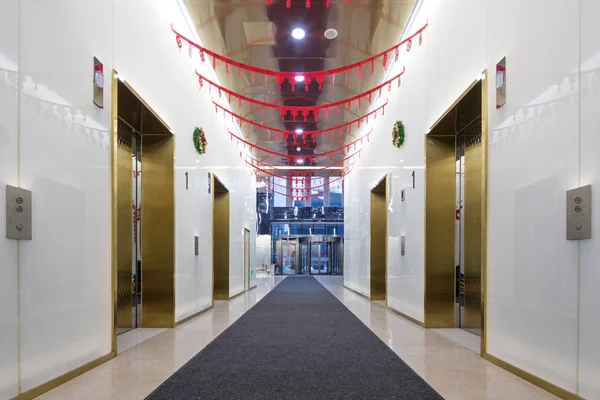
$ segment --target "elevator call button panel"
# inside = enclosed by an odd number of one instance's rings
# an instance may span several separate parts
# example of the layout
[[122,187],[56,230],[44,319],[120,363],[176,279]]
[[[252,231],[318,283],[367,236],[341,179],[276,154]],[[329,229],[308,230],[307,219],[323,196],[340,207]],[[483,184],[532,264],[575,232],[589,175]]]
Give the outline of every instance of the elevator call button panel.
[[23,240],[32,240],[32,196],[31,191],[7,185],[6,188],[6,236],[8,239]]
[[591,238],[591,211],[592,202],[591,184],[567,191],[567,200],[566,204],[567,220],[567,240],[574,240],[587,239]]

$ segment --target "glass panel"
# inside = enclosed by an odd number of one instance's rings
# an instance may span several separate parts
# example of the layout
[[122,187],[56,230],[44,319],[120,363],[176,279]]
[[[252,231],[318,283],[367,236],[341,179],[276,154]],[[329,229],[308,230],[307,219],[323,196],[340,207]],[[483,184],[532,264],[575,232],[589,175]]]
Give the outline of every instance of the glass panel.
[[309,243],[301,243],[301,274],[305,274],[309,273],[309,265],[310,261],[309,254]]
[[310,273],[313,274],[318,274],[319,272],[319,252],[320,246],[319,248],[320,243],[315,242],[311,242],[310,268]]
[[296,248],[295,243],[285,241],[282,245],[283,261],[282,268],[282,272],[284,275],[295,274],[296,254]]
[[329,243],[325,242],[320,244],[320,264],[319,273],[322,274],[330,274],[330,268],[329,247]]
[[282,193],[286,193],[287,189],[287,180],[282,178],[274,177],[274,185],[272,185],[274,192],[274,207],[287,207],[287,197]]

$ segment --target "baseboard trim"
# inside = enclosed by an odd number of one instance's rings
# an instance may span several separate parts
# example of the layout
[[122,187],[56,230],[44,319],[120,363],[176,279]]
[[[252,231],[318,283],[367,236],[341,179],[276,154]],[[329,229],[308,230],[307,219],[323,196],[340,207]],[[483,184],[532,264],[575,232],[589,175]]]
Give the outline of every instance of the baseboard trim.
[[415,324],[423,328],[425,328],[425,324],[424,323],[397,310],[387,305],[386,304],[385,308],[390,311],[407,320],[410,322]]
[[204,309],[197,312],[175,323],[175,327],[177,327],[209,311],[213,309],[214,307],[212,304]]
[[570,400],[584,400],[583,398],[577,395],[549,382],[500,359],[487,353],[486,353],[481,356],[486,360],[502,368],[539,387],[563,399]]
[[103,356],[81,366],[56,378],[16,396],[11,400],[31,400],[69,381],[110,360],[111,359],[116,357],[115,353],[111,352]]
[[257,287],[257,285],[255,285],[246,290],[244,290],[228,298],[230,299],[227,300],[232,300]]
[[362,293],[356,290],[349,287],[344,284],[344,288],[345,288],[357,294],[370,301],[371,299],[369,297]]

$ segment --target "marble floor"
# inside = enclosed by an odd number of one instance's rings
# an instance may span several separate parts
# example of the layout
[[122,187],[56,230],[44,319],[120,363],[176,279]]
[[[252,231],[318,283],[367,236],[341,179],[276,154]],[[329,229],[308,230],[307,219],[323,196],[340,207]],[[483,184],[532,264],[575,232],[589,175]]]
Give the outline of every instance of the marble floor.
[[[516,399],[554,399],[552,395],[484,360],[473,349],[477,349],[476,337],[466,335],[457,330],[426,330],[385,309],[381,304],[371,302],[359,295],[343,287],[343,277],[322,276],[316,278],[347,307],[446,399]],[[145,331],[131,334],[146,339],[122,351],[118,357],[39,397],[44,400],[74,400],[143,399],[172,374],[255,304],[279,283],[284,277],[267,277],[257,279],[257,288],[226,302],[216,304],[214,309],[174,329],[169,329],[148,338]],[[269,344],[267,336],[264,342],[266,348]]]
[[117,353],[121,353],[126,350],[143,342],[169,329],[165,328],[138,328],[129,331],[122,334],[118,335],[117,340]]

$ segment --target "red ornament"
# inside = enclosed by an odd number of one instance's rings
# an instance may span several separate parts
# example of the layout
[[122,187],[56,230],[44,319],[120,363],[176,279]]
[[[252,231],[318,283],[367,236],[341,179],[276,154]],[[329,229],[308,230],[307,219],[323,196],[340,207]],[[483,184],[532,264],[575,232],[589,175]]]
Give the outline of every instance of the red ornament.
[[409,39],[406,44],[406,49],[408,53],[411,49],[412,45],[412,41],[413,40]]
[[180,50],[182,47],[182,40],[180,36],[178,34],[176,37],[176,42]]

